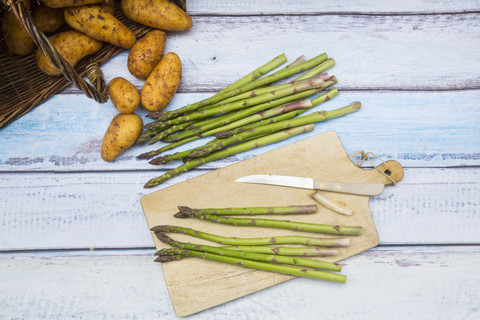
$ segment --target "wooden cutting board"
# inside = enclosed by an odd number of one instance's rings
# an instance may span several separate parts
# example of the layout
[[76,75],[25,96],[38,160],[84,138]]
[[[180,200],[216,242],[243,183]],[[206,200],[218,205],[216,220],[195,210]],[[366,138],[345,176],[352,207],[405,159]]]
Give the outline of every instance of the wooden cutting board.
[[[329,131],[197,177],[141,197],[141,202],[149,227],[160,225],[178,225],[224,236],[249,237],[262,237],[294,234],[294,231],[270,229],[257,227],[240,227],[224,225],[193,219],[181,219],[173,217],[179,205],[195,208],[229,207],[274,206],[316,204],[309,196],[312,190],[275,186],[239,183],[233,182],[240,177],[253,174],[276,174],[309,177],[321,180],[352,182],[374,182],[386,184],[392,183],[385,175],[376,170],[364,170],[354,165],[345,151],[335,131]],[[194,258],[189,258],[162,264],[165,280],[175,312],[180,317],[187,316],[249,294],[285,281],[293,277]],[[361,226],[365,229],[363,235],[351,238],[351,246],[340,249],[338,255],[324,260],[339,261],[373,247],[380,243],[369,207],[369,197],[323,192],[325,197],[343,204],[354,211],[352,216],[341,215],[319,205],[316,214],[289,216],[282,219],[319,223]],[[403,176],[403,169],[396,161],[387,161],[388,168],[384,165],[378,167],[380,171],[390,170],[392,179],[399,182]],[[181,241],[208,244],[213,243],[179,234],[169,234],[173,238]],[[167,247],[152,234],[157,249]],[[308,236],[313,234],[296,232]]]

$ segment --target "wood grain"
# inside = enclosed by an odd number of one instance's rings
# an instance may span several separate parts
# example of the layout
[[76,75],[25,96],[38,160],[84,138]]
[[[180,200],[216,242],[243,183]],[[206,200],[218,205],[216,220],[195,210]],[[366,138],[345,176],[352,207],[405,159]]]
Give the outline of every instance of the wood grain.
[[480,6],[477,1],[445,1],[411,0],[399,2],[394,0],[382,1],[372,1],[368,0],[354,1],[330,2],[321,2],[314,0],[303,0],[292,2],[277,1],[273,2],[246,0],[240,2],[236,1],[200,0],[189,0],[188,5],[188,12],[192,15],[256,15],[260,14],[265,15],[278,14],[283,15],[287,12],[293,15],[302,14],[309,15],[354,14],[415,14],[455,12],[460,13],[468,12],[472,11],[476,12],[480,11]]
[[[342,318],[383,319],[390,318],[394,309],[395,316],[404,319],[475,319],[479,317],[478,302],[480,298],[480,274],[475,271],[480,263],[480,251],[478,247],[466,246],[430,246],[424,247],[377,247],[342,262],[347,281],[345,285],[297,278],[197,314],[188,318],[197,319],[263,319],[272,320],[292,318],[311,319],[318,318],[319,310],[324,318]],[[176,319],[164,282],[161,265],[152,261],[153,250],[117,250],[113,251],[81,251],[65,252],[0,254],[0,318],[23,319],[41,318],[48,319],[97,318],[127,319],[131,318],[150,319]]]

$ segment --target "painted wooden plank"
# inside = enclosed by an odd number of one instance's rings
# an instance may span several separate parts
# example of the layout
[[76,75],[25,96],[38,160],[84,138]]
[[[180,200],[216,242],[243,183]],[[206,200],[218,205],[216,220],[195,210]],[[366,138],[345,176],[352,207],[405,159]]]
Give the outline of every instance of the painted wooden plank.
[[[60,173],[0,173],[0,250],[24,250],[78,248],[126,248],[153,247],[153,242],[139,201],[141,196],[206,172],[196,171],[173,179],[155,189],[143,189],[143,184],[152,177],[152,172],[138,172]],[[480,212],[480,168],[473,167],[446,169],[424,168],[406,168],[404,178],[396,187],[387,187],[382,194],[370,199],[370,209],[382,244],[479,244]]]
[[[179,90],[183,92],[211,91],[220,89],[281,53],[286,53],[290,61],[303,54],[310,58],[324,52],[335,58],[337,65],[334,72],[341,81],[340,87],[346,89],[371,89],[426,90],[479,88],[480,65],[478,61],[480,50],[478,39],[480,28],[478,21],[480,13],[467,14],[413,15],[383,15],[379,16],[361,15],[239,16],[194,16],[194,27],[186,33],[168,33],[166,51],[176,52],[180,56],[183,66],[182,81]],[[123,52],[102,67],[107,82],[117,76],[124,76],[139,88],[144,84],[129,74],[126,66],[127,52]]]
[[349,14],[353,13],[364,14],[415,14],[422,13],[455,12],[459,13],[480,10],[480,4],[476,1],[424,1],[412,0],[399,2],[392,0],[379,2],[366,0],[358,1],[325,2],[313,0],[289,1],[276,1],[272,2],[262,1],[219,1],[191,0],[187,2],[188,12],[192,15],[248,15],[291,14],[331,14],[344,13]]
[[[396,317],[404,319],[477,319],[480,315],[478,304],[480,297],[480,273],[475,272],[480,262],[480,248],[476,246],[435,246],[431,247],[378,247],[343,261],[343,273],[348,276],[347,284],[337,284],[298,278],[194,315],[192,319],[287,319],[291,318],[314,319],[320,314],[326,318],[383,319],[391,317],[393,309]],[[109,318],[176,319],[169,300],[160,265],[152,261],[153,250],[142,251],[42,253],[30,254],[0,254],[0,317],[8,319]]]
[[[314,111],[336,109],[357,100],[363,103],[360,111],[342,118],[331,120],[317,125],[315,131],[282,142],[205,165],[203,168],[218,168],[328,130],[336,130],[347,152],[351,153],[360,149],[373,152],[385,160],[391,159],[400,161],[403,166],[414,166],[418,167],[480,165],[480,154],[478,148],[480,144],[480,114],[477,103],[480,99],[480,91],[476,90],[467,91],[419,92],[367,92],[363,91],[343,92],[333,100],[316,107]],[[179,161],[167,165],[153,166],[146,161],[134,158],[140,153],[157,149],[165,144],[134,146],[113,163],[104,162],[99,155],[104,132],[117,111],[110,102],[102,106],[81,95],[58,95],[25,116],[0,131],[0,171],[16,172],[31,171],[153,170],[168,169],[178,166]],[[173,109],[209,96],[208,94],[177,94],[169,109]],[[181,151],[204,144],[210,139],[206,138],[170,151]],[[143,118],[146,113],[141,107],[139,113]],[[144,118],[146,124],[152,120]]]

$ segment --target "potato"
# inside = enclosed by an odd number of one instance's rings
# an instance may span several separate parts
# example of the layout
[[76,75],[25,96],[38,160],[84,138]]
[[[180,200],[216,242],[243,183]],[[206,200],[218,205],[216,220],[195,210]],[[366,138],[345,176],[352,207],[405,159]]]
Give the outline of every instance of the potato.
[[180,83],[182,68],[181,61],[177,54],[170,52],[163,57],[146,80],[141,92],[141,102],[144,108],[150,111],[158,111],[164,109],[169,104],[176,92]]
[[[95,40],[84,34],[73,30],[62,32],[48,38],[49,40],[63,58],[73,67],[83,58],[88,55],[95,53],[100,50],[102,46],[102,42]],[[42,51],[38,49],[36,56],[38,67],[45,73],[49,75],[58,75],[62,73],[50,63]]]
[[[21,22],[17,19],[13,11],[5,10],[2,21],[2,30],[5,42],[9,51],[15,54],[25,56],[31,53],[35,49],[35,44],[30,36],[23,26]],[[26,8],[30,9],[31,5],[30,1],[25,1],[24,3]]]
[[125,114],[132,113],[136,110],[140,103],[140,94],[136,87],[127,80],[121,77],[116,77],[109,82],[108,87],[108,91],[112,102],[118,111]]
[[54,32],[58,30],[65,25],[64,13],[63,12],[64,9],[58,8],[51,8],[42,4],[35,8],[33,12],[33,19],[37,28],[41,31],[45,33],[49,33]]
[[98,4],[101,8],[102,8],[107,12],[113,15],[114,15],[115,11],[115,0],[112,0],[108,1],[104,1]]
[[123,48],[130,48],[136,43],[136,37],[134,33],[118,19],[100,7],[101,6],[84,6],[65,9],[64,13],[67,24],[76,30],[82,32],[99,41],[104,41]]
[[47,6],[53,8],[63,8],[75,6],[80,6],[88,4],[98,3],[104,1],[102,0],[39,0]]
[[122,153],[134,144],[141,133],[143,126],[143,121],[139,116],[133,113],[131,114],[122,114],[122,113],[115,116],[108,128],[103,139],[101,150],[101,155],[102,159],[109,162],[113,161]]
[[166,42],[166,33],[160,30],[154,30],[149,32],[142,38],[136,42],[136,43],[131,49],[128,56],[127,66],[131,74],[140,79],[146,79],[161,59],[164,53]]
[[182,31],[189,30],[193,24],[191,17],[183,10],[167,0],[121,0],[121,8],[127,18],[142,24],[158,29],[176,31]]

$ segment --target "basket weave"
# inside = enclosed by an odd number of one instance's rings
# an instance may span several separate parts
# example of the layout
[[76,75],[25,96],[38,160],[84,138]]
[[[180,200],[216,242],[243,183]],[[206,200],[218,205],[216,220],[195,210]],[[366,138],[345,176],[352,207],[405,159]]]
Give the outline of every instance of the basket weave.
[[[44,34],[37,29],[29,12],[25,8],[21,0],[2,0],[3,8],[0,4],[0,18],[5,10],[14,10],[17,17],[25,26],[37,46],[64,75],[50,76],[43,73],[37,66],[35,52],[27,56],[20,56],[9,53],[0,30],[0,129],[27,113],[50,97],[58,93],[73,83],[78,88],[88,97],[100,103],[105,103],[108,99],[105,85],[101,71],[99,67],[125,49],[105,43],[100,51],[83,59],[73,68],[66,62],[50,44]],[[139,38],[152,29],[127,19],[117,4],[115,15],[122,22]],[[184,0],[170,0],[170,1],[186,11],[186,4]],[[92,84],[85,81],[84,77],[88,78]]]

